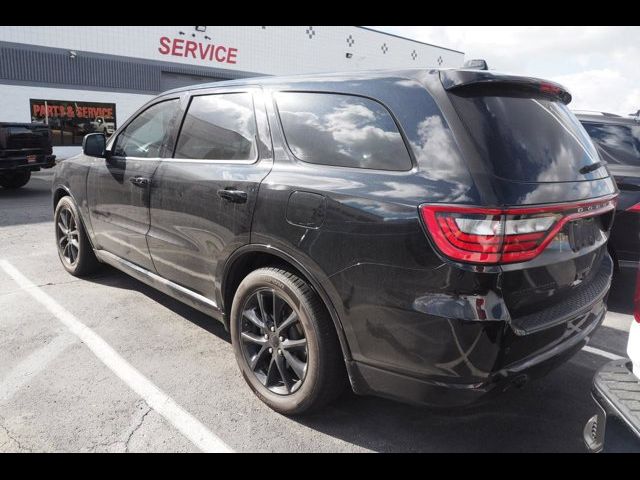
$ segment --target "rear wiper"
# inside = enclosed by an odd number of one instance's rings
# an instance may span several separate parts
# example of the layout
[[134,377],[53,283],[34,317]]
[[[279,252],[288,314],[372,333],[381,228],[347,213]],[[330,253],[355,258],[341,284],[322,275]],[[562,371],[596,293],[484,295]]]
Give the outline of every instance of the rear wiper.
[[596,170],[603,166],[602,162],[598,161],[598,162],[589,165],[583,166],[585,167],[580,168],[579,173],[582,174],[586,174]]

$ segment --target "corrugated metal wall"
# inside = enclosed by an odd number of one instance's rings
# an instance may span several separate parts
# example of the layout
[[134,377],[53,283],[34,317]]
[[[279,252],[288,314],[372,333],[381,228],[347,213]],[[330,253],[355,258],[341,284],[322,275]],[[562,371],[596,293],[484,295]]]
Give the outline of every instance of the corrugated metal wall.
[[99,90],[133,92],[156,94],[163,90],[162,80],[162,71],[180,75],[204,77],[213,81],[256,76],[251,73],[151,61],[79,52],[73,59],[68,50],[4,43],[0,41],[0,80],[27,85],[56,86],[66,88],[89,88]]

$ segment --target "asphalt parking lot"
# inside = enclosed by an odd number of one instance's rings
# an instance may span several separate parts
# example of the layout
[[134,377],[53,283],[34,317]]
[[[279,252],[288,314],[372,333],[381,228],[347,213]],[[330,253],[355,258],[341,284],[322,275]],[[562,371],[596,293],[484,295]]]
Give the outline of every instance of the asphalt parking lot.
[[[175,412],[194,421],[203,432],[237,452],[349,452],[535,451],[584,452],[581,434],[585,422],[594,412],[590,395],[591,379],[596,369],[607,361],[606,354],[624,355],[627,333],[632,317],[634,271],[623,271],[614,281],[606,321],[593,338],[590,347],[545,378],[470,411],[435,412],[375,398],[359,397],[349,393],[320,413],[295,420],[281,416],[264,406],[245,384],[237,369],[228,335],[219,323],[111,268],[82,281],[67,274],[58,261],[54,243],[50,191],[51,172],[37,173],[26,187],[17,191],[0,190],[0,267],[0,332],[0,452],[47,451],[99,452],[198,451],[202,447],[186,429],[176,428]],[[144,391],[130,388],[133,381],[104,362],[105,355],[115,355],[148,380]],[[105,343],[97,356],[88,337],[73,335],[65,318],[80,322]],[[155,387],[156,401],[152,406],[143,393]],[[31,284],[16,282],[15,271]],[[163,408],[169,397],[173,409]],[[44,305],[42,298],[52,299]]]

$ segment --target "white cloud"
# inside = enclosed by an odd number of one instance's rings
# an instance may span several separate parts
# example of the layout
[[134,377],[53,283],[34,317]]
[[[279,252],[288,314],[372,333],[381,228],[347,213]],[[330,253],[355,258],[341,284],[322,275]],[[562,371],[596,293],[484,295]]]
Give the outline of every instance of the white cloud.
[[640,108],[640,27],[610,26],[525,27],[511,26],[454,26],[448,27],[408,26],[404,27],[378,26],[372,28],[463,51],[466,59],[485,58],[491,69],[550,79],[562,83],[571,91],[573,98],[571,109],[601,110],[624,115],[636,111]]

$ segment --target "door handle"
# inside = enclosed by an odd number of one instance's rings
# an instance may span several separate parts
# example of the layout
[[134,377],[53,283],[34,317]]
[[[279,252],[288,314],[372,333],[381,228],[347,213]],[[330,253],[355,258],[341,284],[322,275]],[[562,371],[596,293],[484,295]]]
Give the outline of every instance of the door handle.
[[129,180],[132,184],[138,187],[144,188],[149,186],[150,182],[150,179],[145,177],[138,176],[136,177],[130,177]]
[[248,197],[246,192],[238,190],[228,190],[218,190],[217,192],[218,196],[227,201],[231,203],[246,203]]

